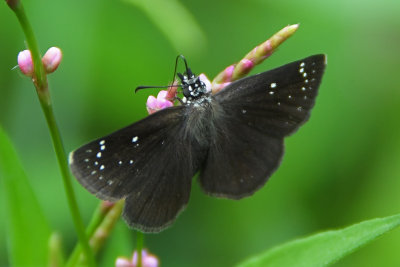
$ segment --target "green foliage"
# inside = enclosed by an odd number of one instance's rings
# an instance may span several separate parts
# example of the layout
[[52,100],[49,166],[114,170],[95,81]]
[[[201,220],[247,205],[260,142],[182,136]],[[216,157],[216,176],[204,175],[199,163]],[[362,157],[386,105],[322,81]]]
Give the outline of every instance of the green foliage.
[[383,234],[400,225],[400,214],[393,216],[369,220],[348,227],[343,229],[324,232],[305,238],[295,240],[267,251],[260,255],[250,259],[238,265],[237,267],[283,267],[290,266],[303,267],[326,266],[337,261],[347,255],[372,241]]
[[[226,66],[240,59],[253,47],[285,25],[300,23],[299,31],[271,57],[252,72],[260,72],[315,53],[327,53],[328,65],[316,104],[309,122],[285,142],[286,152],[281,166],[264,188],[251,197],[238,201],[221,200],[205,196],[194,181],[189,205],[171,228],[159,234],[145,237],[145,246],[159,256],[163,266],[232,266],[246,257],[295,237],[356,222],[368,218],[399,213],[400,201],[400,137],[400,94],[398,88],[398,71],[400,36],[397,30],[400,26],[400,0],[371,1],[339,0],[334,2],[310,0],[300,1],[177,1],[149,1],[131,0],[119,1],[100,0],[93,1],[23,1],[43,53],[50,46],[57,45],[63,49],[64,59],[57,72],[49,76],[54,109],[68,152],[86,142],[116,130],[146,116],[145,101],[149,94],[156,94],[156,90],[132,94],[137,85],[169,84],[176,54],[184,54],[195,73],[205,72],[211,79]],[[14,15],[4,3],[0,8],[0,35],[4,37],[0,43],[0,121],[18,149],[18,153],[48,220],[60,233],[67,249],[75,246],[76,240],[67,206],[53,149],[31,82],[10,69],[15,66],[17,53],[25,48],[23,35]],[[21,224],[31,226],[38,233],[44,223],[31,217],[36,205],[29,193],[14,203],[31,205],[23,212],[30,217],[13,224],[8,197],[16,198],[6,185],[3,163],[1,197],[7,201],[0,208],[0,229],[8,229],[0,232],[0,266],[7,265],[6,259],[14,261],[16,254],[24,256],[20,260],[41,255],[39,245],[34,250],[19,248],[10,234]],[[338,262],[334,266],[399,266],[400,232],[395,230]],[[133,248],[132,238],[123,223],[101,253],[101,266],[112,266],[116,256],[131,256]],[[98,201],[75,183],[79,204],[87,223]],[[9,169],[15,168],[7,154],[5,166]],[[179,5],[181,12],[176,13],[173,5]],[[6,255],[6,239],[11,253]],[[8,148],[1,143],[1,152]]]
[[[206,42],[206,38],[201,27],[188,9],[177,0],[168,0],[170,1],[158,0],[147,1],[139,0],[123,0],[126,2],[134,5],[142,10],[146,14],[165,36],[178,53],[183,53],[186,51],[191,51],[195,53],[198,53],[205,49]],[[162,17],[166,18],[161,20]]]
[[9,139],[0,126],[0,177],[3,183],[3,196],[5,201],[6,211],[3,217],[6,222],[6,231],[8,242],[10,262],[12,266],[22,266],[27,267],[32,266],[46,266],[48,259],[48,245],[50,234],[50,229],[37,200],[14,149]]

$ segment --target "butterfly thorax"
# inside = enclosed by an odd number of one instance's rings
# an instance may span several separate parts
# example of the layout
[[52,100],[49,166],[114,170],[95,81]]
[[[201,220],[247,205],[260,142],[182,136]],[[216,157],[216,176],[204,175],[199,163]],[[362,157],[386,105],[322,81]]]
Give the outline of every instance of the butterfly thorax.
[[181,86],[184,97],[182,100],[184,104],[188,105],[191,104],[201,104],[202,102],[210,97],[210,93],[207,90],[205,83],[201,81],[199,77],[192,73],[190,69],[188,69],[186,73],[183,75],[179,72],[178,75],[181,80]]

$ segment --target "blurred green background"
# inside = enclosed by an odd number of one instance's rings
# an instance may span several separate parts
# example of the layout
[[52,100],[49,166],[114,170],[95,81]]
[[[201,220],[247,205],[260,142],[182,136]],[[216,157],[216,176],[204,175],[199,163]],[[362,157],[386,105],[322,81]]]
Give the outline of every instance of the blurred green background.
[[[254,47],[288,24],[300,23],[300,29],[279,50],[251,73],[260,72],[317,53],[327,53],[328,65],[310,121],[293,136],[286,139],[286,154],[281,166],[266,185],[252,197],[239,201],[211,198],[202,193],[197,183],[193,183],[191,199],[187,208],[172,227],[162,233],[145,237],[146,247],[159,257],[163,266],[231,266],[247,257],[289,240],[323,230],[343,227],[370,218],[386,216],[400,212],[400,16],[400,0],[371,1],[349,0],[327,1],[306,0],[300,1],[225,0],[181,1],[105,1],[50,1],[23,1],[43,53],[53,45],[63,49],[64,58],[59,70],[49,78],[54,108],[67,151],[146,116],[145,102],[149,94],[157,94],[156,89],[133,94],[133,89],[139,85],[166,85],[171,80],[176,54],[184,54],[195,73],[204,72],[211,78],[228,65],[238,60]],[[25,49],[23,33],[15,17],[3,0],[0,7],[0,122],[12,139],[39,200],[53,228],[62,234],[67,252],[74,246],[76,239],[60,176],[48,131],[33,85],[14,68],[19,50]],[[400,231],[396,230],[339,262],[334,266],[400,266]],[[130,256],[135,244],[135,235],[121,221],[102,257],[104,266],[110,266],[117,255]],[[84,219],[88,221],[98,201],[74,182]],[[7,266],[5,231],[0,230],[0,266]],[[4,229],[4,203],[0,207],[0,229]]]

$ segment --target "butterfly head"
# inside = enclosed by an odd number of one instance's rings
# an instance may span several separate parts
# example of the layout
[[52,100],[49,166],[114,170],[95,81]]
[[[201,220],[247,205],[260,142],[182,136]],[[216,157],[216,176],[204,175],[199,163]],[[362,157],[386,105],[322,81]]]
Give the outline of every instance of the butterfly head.
[[203,81],[200,80],[199,76],[197,76],[188,68],[186,72],[183,74],[179,73],[177,74],[181,81],[181,86],[184,97],[183,101],[189,104],[209,94],[207,90],[206,85]]

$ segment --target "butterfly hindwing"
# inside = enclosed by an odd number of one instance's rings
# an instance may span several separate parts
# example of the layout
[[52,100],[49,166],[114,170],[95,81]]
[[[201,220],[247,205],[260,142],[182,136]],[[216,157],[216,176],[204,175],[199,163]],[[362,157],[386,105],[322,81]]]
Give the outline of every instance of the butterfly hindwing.
[[278,166],[280,162],[283,152],[283,138],[277,138],[268,136],[252,128],[242,124],[237,120],[230,118],[222,124],[216,123],[216,132],[209,149],[208,154],[199,177],[200,184],[205,192],[213,196],[237,199],[251,195],[265,183],[267,179]]
[[196,144],[192,144],[190,140],[183,138],[182,119],[185,114],[183,105],[160,111],[138,122],[102,138],[96,140],[72,152],[70,156],[70,164],[72,172],[83,186],[101,199],[113,201],[126,198],[124,217],[129,225],[145,232],[158,232],[169,225],[188,202],[192,178],[201,160],[195,157],[202,154]]
[[269,177],[279,165],[283,152],[283,138],[294,132],[308,119],[311,109],[314,105],[315,99],[325,66],[325,55],[315,55],[304,59],[293,62],[278,68],[239,80],[233,83],[214,96],[213,99],[221,115],[216,117],[214,124],[217,130],[209,149],[206,162],[200,176],[200,184],[206,193],[216,196],[221,196],[235,199],[251,195],[266,182]]

